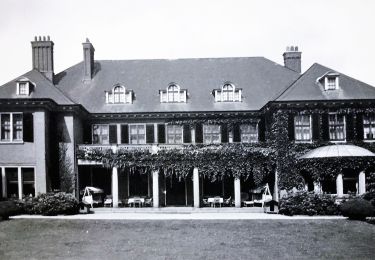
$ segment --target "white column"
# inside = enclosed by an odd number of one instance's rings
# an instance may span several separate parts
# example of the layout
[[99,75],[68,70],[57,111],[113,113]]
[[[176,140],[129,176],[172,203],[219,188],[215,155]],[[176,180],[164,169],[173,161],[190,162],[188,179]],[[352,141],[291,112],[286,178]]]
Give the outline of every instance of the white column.
[[359,173],[358,186],[358,194],[361,195],[365,193],[366,191],[366,180],[365,171],[364,173],[363,171]]
[[279,197],[278,184],[278,173],[276,169],[275,171],[275,176],[274,191],[273,200],[278,201],[279,201]]
[[199,183],[199,175],[198,168],[195,167],[193,170],[193,190],[194,202],[194,206],[195,208],[199,208],[200,206],[200,200]]
[[117,167],[113,167],[112,172],[112,200],[114,209],[116,207],[117,209],[118,205],[119,196],[118,189],[118,169]]
[[235,178],[234,183],[234,191],[235,203],[235,207],[241,207],[241,185],[240,180],[239,178]]
[[152,170],[152,174],[153,182],[152,184],[153,188],[152,190],[153,194],[153,206],[154,208],[158,208],[159,206],[159,171],[157,170],[153,171]]
[[193,128],[195,127],[191,128],[191,143],[194,144],[195,144],[195,128]]
[[154,123],[154,143],[157,144],[158,142],[158,128],[157,125],[158,127],[157,123]]
[[121,124],[117,124],[117,144],[121,144]]
[[343,195],[343,176],[342,174],[338,174],[338,175],[336,179],[336,189],[337,195],[338,197],[342,197]]
[[5,171],[5,167],[1,167],[1,171],[2,185],[2,197],[5,198],[7,197],[7,181]]
[[314,187],[314,193],[317,194],[321,194],[322,193],[321,188],[320,182],[315,182],[313,183]]
[[23,196],[23,183],[22,176],[21,167],[18,167],[18,191],[19,199],[21,200]]

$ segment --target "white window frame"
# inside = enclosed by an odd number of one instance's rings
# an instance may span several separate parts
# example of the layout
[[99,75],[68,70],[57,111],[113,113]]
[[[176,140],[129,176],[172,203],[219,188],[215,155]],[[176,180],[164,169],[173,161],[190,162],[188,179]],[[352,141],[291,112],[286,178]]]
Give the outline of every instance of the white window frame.
[[[220,144],[221,142],[221,125],[215,124],[203,124],[203,130],[202,128],[203,136],[203,143],[206,144]],[[205,131],[208,126],[217,126],[219,128],[218,135],[219,137],[217,142],[213,142],[212,139],[212,135],[213,137],[214,133],[208,133]],[[208,140],[207,136],[211,136],[211,140],[209,143]]]
[[[258,129],[259,122],[255,123],[241,124],[240,127],[240,137],[241,143],[258,143],[259,141],[259,127]],[[255,133],[249,132],[243,132],[243,127],[246,126],[252,126],[250,125],[255,125],[256,140],[251,140],[251,138],[254,134]],[[249,140],[250,141],[244,141],[244,136],[247,135]]]
[[[133,98],[133,91],[131,90],[127,90],[125,86],[121,85],[115,85],[112,89],[111,91],[105,91],[105,95],[106,103],[109,104],[132,104]],[[119,89],[120,89],[120,91],[116,91]]]
[[[375,114],[372,114],[368,115],[363,115],[363,140],[366,141],[375,141]],[[367,134],[365,130],[367,127],[369,130],[369,132]],[[371,134],[371,138],[368,138],[367,135],[368,135]],[[367,121],[369,123],[364,123]]]
[[[135,123],[131,124],[128,124],[128,143],[132,145],[146,144],[146,124],[141,124],[143,123],[137,124],[139,123]],[[131,136],[132,138],[131,127],[133,126],[137,126],[137,143],[132,143],[132,141]],[[139,131],[138,126],[143,126],[144,130],[144,135],[143,133],[144,137],[144,142],[140,143],[139,140],[138,136],[140,135]]]
[[[182,125],[178,125],[168,124],[166,126],[166,136],[167,138],[166,143],[169,144],[183,144],[183,142],[184,130]],[[181,138],[180,142],[176,142],[176,127],[182,128],[181,129]],[[174,131],[173,134],[174,138],[172,139],[175,141],[171,142],[169,140],[169,133],[168,129],[169,127],[173,127]]]
[[[23,113],[21,112],[6,112],[8,113],[3,112],[1,113],[0,114],[0,143],[22,143],[23,141],[24,124],[23,123]],[[9,115],[10,119],[10,138],[8,139],[2,139],[2,130],[3,132],[2,119],[3,115]],[[21,115],[22,126],[21,139],[15,139],[14,136],[14,126],[15,128],[14,121],[14,115]]]
[[[346,130],[346,116],[342,114],[334,113],[329,113],[328,115],[328,128],[329,138],[330,142],[337,143],[342,142],[346,142],[347,135]],[[337,122],[337,116],[343,116],[343,129],[344,139],[331,139],[330,130],[331,125],[330,124],[330,120],[329,118],[331,115],[335,115],[336,119],[335,118],[335,122]],[[338,125],[336,123],[335,126],[334,124],[335,128],[336,129]],[[335,134],[337,137],[337,132]]]
[[[339,89],[339,76],[337,75],[329,75],[329,74],[325,76],[324,81],[324,87],[325,91],[328,91],[335,90]],[[332,86],[332,82],[329,81],[332,79],[334,79],[335,84],[333,85]]]
[[[111,144],[109,142],[109,124],[92,124],[92,129],[91,127],[92,133],[92,144],[103,145],[107,145]],[[102,131],[101,132],[99,136],[99,141],[98,143],[94,143],[94,126],[99,126],[101,127],[106,126],[107,128],[107,143],[103,143],[102,140],[104,140],[100,137],[103,136]]]
[[15,165],[3,165],[5,166],[0,166],[0,172],[2,180],[2,194],[0,194],[3,198],[7,198],[7,180],[5,170],[7,168],[16,168],[17,170],[17,178],[18,192],[17,196],[20,200],[21,199],[23,198],[19,196],[20,194],[20,185],[22,185],[22,195],[24,195],[23,192],[23,182],[22,169],[25,168],[32,168],[34,172],[34,187],[35,197],[37,194],[37,189],[36,191],[37,184],[36,171],[36,167],[33,165],[21,165],[23,166]]
[[[187,91],[186,89],[181,89],[179,85],[174,83],[172,83],[165,89],[167,90],[161,90],[159,91],[160,97],[160,102],[163,103],[186,103]],[[170,89],[174,88],[173,89],[173,90]]]
[[[17,81],[16,92],[16,94],[19,96],[29,96],[31,91],[30,92],[32,83],[26,78],[22,78]],[[24,93],[21,90],[21,86],[25,86]]]
[[[299,114],[294,116],[294,140],[297,142],[305,143],[309,143],[312,142],[312,116],[307,114]],[[307,127],[307,125],[302,125],[304,124],[297,125],[297,117],[305,117],[303,116],[308,116],[309,118],[309,139],[298,139],[297,136],[297,127],[304,129],[303,128]],[[303,132],[302,135],[303,137]]]
[[[241,102],[242,100],[242,89],[237,89],[234,84],[230,83],[226,83],[220,88],[222,89],[216,89],[214,90],[215,102]],[[232,88],[232,91],[228,91],[227,88],[230,87]],[[228,95],[231,94],[231,96]]]

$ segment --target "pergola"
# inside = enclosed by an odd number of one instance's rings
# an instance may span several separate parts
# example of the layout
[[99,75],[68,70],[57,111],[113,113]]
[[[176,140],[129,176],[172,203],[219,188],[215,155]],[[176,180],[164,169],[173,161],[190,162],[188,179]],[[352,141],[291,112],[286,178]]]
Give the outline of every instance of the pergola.
[[[365,158],[375,157],[374,153],[364,148],[357,146],[353,145],[339,144],[335,144],[316,148],[310,151],[298,158],[300,160],[310,159],[317,160],[321,160],[327,158],[351,158],[353,159],[367,157]],[[344,188],[343,181],[343,175],[340,171],[336,178],[336,189],[338,197],[342,197]],[[360,171],[358,178],[358,194],[362,194],[366,192],[365,183],[365,171]],[[314,183],[314,192],[321,192],[321,188],[318,183]]]

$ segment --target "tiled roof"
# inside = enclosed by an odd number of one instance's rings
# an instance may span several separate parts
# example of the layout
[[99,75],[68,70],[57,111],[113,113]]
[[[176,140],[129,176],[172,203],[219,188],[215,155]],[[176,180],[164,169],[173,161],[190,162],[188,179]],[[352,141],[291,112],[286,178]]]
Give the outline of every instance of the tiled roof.
[[[0,99],[11,99],[15,98],[20,99],[50,99],[54,100],[57,104],[62,105],[69,105],[76,104],[66,96],[57,88],[43,75],[39,71],[35,70],[32,70],[19,77],[7,83],[0,87]],[[29,96],[20,96],[16,94],[17,80],[21,79],[26,78],[32,82],[35,83],[35,87]]]
[[[375,99],[375,88],[367,84],[352,78],[346,75],[323,66],[319,64],[315,63],[298,79],[278,97],[274,100],[279,101],[298,101],[333,100],[370,99]],[[332,73],[333,72],[339,73],[339,89],[325,91],[322,84],[318,83],[317,79],[328,73]]]
[[[82,105],[90,112],[94,113],[147,112],[224,111],[259,110],[273,98],[275,94],[283,90],[298,78],[299,74],[269,60],[262,57],[253,57],[249,58],[216,58],[194,59],[162,60],[142,60],[96,61],[96,68],[97,72],[90,83],[82,82],[83,68],[82,62],[56,75],[56,86],[63,92],[77,103]],[[117,82],[123,85],[128,89],[132,89],[136,95],[133,104],[105,104],[105,91],[110,91]],[[227,81],[234,83],[235,87],[242,88],[242,102],[215,102],[211,90],[219,88]],[[183,89],[187,89],[188,93],[187,103],[160,103],[159,90],[165,90],[170,82],[175,82]]]

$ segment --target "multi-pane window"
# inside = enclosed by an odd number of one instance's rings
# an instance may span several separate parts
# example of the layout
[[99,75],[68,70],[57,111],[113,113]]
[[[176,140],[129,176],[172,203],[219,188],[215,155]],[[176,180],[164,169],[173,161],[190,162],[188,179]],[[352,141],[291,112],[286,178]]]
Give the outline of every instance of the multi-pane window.
[[241,142],[246,143],[251,143],[258,142],[258,125],[257,123],[254,123],[250,124],[245,124],[240,126],[241,140]]
[[28,88],[27,84],[29,83],[24,82],[20,82],[18,83],[19,91],[19,95],[26,95],[30,94],[28,92]]
[[324,88],[326,91],[329,90],[334,90],[339,89],[339,75],[337,74],[329,74],[331,75],[326,75],[324,78]]
[[297,115],[294,117],[295,135],[295,140],[298,141],[311,141],[311,116],[309,115]]
[[166,90],[160,90],[160,102],[165,103],[177,103],[181,102],[186,103],[186,100],[187,90],[181,89],[180,88],[178,85],[174,84],[170,84],[167,88]]
[[131,90],[125,90],[127,89],[123,86],[116,86],[111,90],[113,91],[107,91],[105,92],[106,96],[106,103],[111,104],[117,104],[132,103],[133,91]]
[[226,83],[228,84],[224,84],[221,89],[215,89],[214,91],[215,101],[218,102],[230,102],[241,101],[241,96],[242,90],[240,89],[234,88],[236,87],[232,84]]
[[145,144],[146,142],[145,129],[145,125],[143,124],[135,124],[133,125],[129,125],[129,143],[132,144]]
[[204,143],[210,144],[211,143],[220,143],[221,139],[221,136],[220,125],[203,125],[203,129]]
[[234,89],[232,85],[230,84],[225,84],[222,89],[222,101],[233,101],[234,93]]
[[332,77],[328,77],[327,80],[327,88],[328,90],[332,90],[336,89],[336,78]]
[[364,115],[363,119],[364,135],[364,140],[374,140],[375,138],[375,115]]
[[117,86],[113,89],[113,93],[114,103],[125,103],[125,88],[121,86]]
[[0,125],[1,123],[0,132],[0,137],[1,141],[22,141],[23,137],[23,117],[22,113],[1,113],[0,116]]
[[329,134],[330,140],[335,141],[345,141],[346,137],[345,124],[345,117],[344,115],[334,114],[329,114]]
[[170,144],[180,144],[182,143],[183,133],[183,127],[179,125],[167,125],[167,143]]
[[109,125],[106,125],[96,124],[92,126],[93,134],[93,144],[109,144]]

